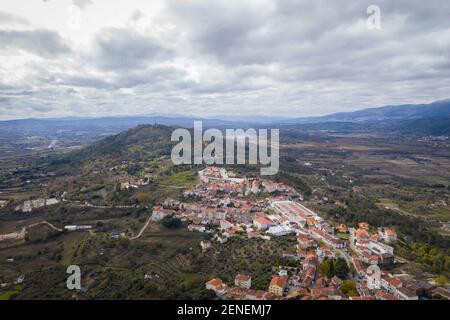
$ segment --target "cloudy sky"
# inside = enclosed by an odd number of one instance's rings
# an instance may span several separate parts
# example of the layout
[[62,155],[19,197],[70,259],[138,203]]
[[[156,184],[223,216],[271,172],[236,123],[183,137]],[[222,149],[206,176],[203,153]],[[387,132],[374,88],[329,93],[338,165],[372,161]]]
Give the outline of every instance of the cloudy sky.
[[[2,0],[0,6],[0,119],[39,117],[174,114],[205,116],[231,115],[304,116],[328,114],[337,111],[348,111],[388,104],[419,103],[450,98],[450,0],[343,1],[259,0],[249,1],[227,0],[113,0]],[[374,4],[381,8],[381,29],[367,28],[367,7]]]

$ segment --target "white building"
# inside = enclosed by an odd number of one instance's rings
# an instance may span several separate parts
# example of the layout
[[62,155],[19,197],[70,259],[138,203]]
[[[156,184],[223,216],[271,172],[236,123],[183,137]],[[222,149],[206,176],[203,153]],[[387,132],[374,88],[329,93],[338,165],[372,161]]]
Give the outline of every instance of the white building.
[[205,289],[213,290],[216,294],[218,296],[222,296],[226,293],[228,289],[227,285],[223,283],[221,279],[217,278],[214,278],[206,283],[205,287],[207,288]]
[[158,206],[153,209],[153,210],[151,219],[154,221],[160,221],[165,217],[173,213],[171,210],[169,210],[165,209],[160,206]]
[[275,223],[269,219],[265,217],[258,217],[254,219],[253,218],[253,223],[255,226],[256,227],[261,230],[265,230],[274,225]]
[[64,227],[65,230],[72,231],[83,230],[87,230],[92,229],[92,226],[88,225],[68,225]]
[[372,266],[369,266],[366,272],[366,276],[367,286],[369,290],[377,290],[381,288],[381,271],[379,267],[374,265],[370,265]]
[[200,242],[200,245],[203,251],[205,251],[209,249],[210,247],[211,249],[211,242],[206,240],[204,240]]
[[267,232],[268,233],[275,236],[283,236],[292,233],[293,231],[289,226],[285,225],[275,225],[277,226],[273,226],[268,229]]
[[235,277],[235,286],[245,289],[247,289],[247,290],[251,288],[251,278],[249,275],[239,274]]
[[191,224],[192,225],[188,225],[188,230],[192,232],[202,232],[200,233],[206,232],[206,228],[205,227],[201,225],[197,225]]

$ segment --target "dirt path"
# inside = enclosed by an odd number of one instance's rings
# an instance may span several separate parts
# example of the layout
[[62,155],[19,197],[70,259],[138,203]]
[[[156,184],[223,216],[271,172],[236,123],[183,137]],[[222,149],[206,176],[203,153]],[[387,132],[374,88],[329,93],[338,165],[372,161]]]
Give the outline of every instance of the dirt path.
[[146,230],[151,220],[151,217],[149,217],[145,224],[141,229],[137,235],[129,238],[130,240],[134,240],[140,238],[145,230]]
[[33,227],[39,225],[43,224],[47,225],[51,228],[57,231],[62,232],[63,230],[63,229],[58,228],[54,226],[54,225],[47,221],[43,221],[29,225],[23,228],[25,228],[25,229]]

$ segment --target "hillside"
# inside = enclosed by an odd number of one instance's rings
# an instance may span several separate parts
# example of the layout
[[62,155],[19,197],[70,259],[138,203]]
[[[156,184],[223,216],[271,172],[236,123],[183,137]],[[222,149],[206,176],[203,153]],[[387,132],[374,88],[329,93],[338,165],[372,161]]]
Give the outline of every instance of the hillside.
[[392,106],[387,106],[376,108],[372,108],[351,112],[342,112],[319,117],[299,118],[283,122],[287,124],[302,124],[326,122],[367,122],[382,121],[405,120],[411,120],[424,118],[441,117],[446,117],[450,116],[450,100],[445,100],[441,101],[437,101],[429,104],[416,104]]
[[123,132],[106,138],[78,151],[72,153],[67,156],[76,161],[89,160],[95,158],[109,156],[123,158],[133,158],[137,156],[156,157],[166,155],[170,155],[170,151],[173,145],[170,139],[173,128],[161,125],[140,125]]

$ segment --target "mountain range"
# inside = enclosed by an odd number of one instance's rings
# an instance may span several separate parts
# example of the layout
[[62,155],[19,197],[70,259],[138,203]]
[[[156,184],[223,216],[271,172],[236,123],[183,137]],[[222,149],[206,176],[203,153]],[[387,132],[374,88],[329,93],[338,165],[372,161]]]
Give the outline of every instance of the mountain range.
[[223,116],[219,118],[199,118],[178,115],[122,116],[95,118],[79,118],[75,117],[46,119],[27,119],[0,121],[0,133],[4,135],[12,134],[17,135],[42,135],[55,136],[81,134],[96,135],[115,134],[141,124],[157,124],[171,126],[192,127],[194,120],[202,120],[204,127],[237,127],[242,128],[264,126],[294,126],[308,130],[335,130],[339,131],[376,130],[397,131],[401,132],[446,135],[450,134],[450,99],[425,104],[412,104],[372,108],[351,112],[343,112],[317,117],[297,118],[289,119],[282,117],[268,117],[256,115],[252,117],[228,116]]
[[283,123],[292,124],[317,123],[322,122],[375,122],[384,121],[407,120],[413,120],[425,118],[442,117],[450,117],[450,99],[438,101],[428,104],[411,104],[391,106],[386,106],[374,108],[370,108],[357,111],[336,113],[324,116],[290,119]]

